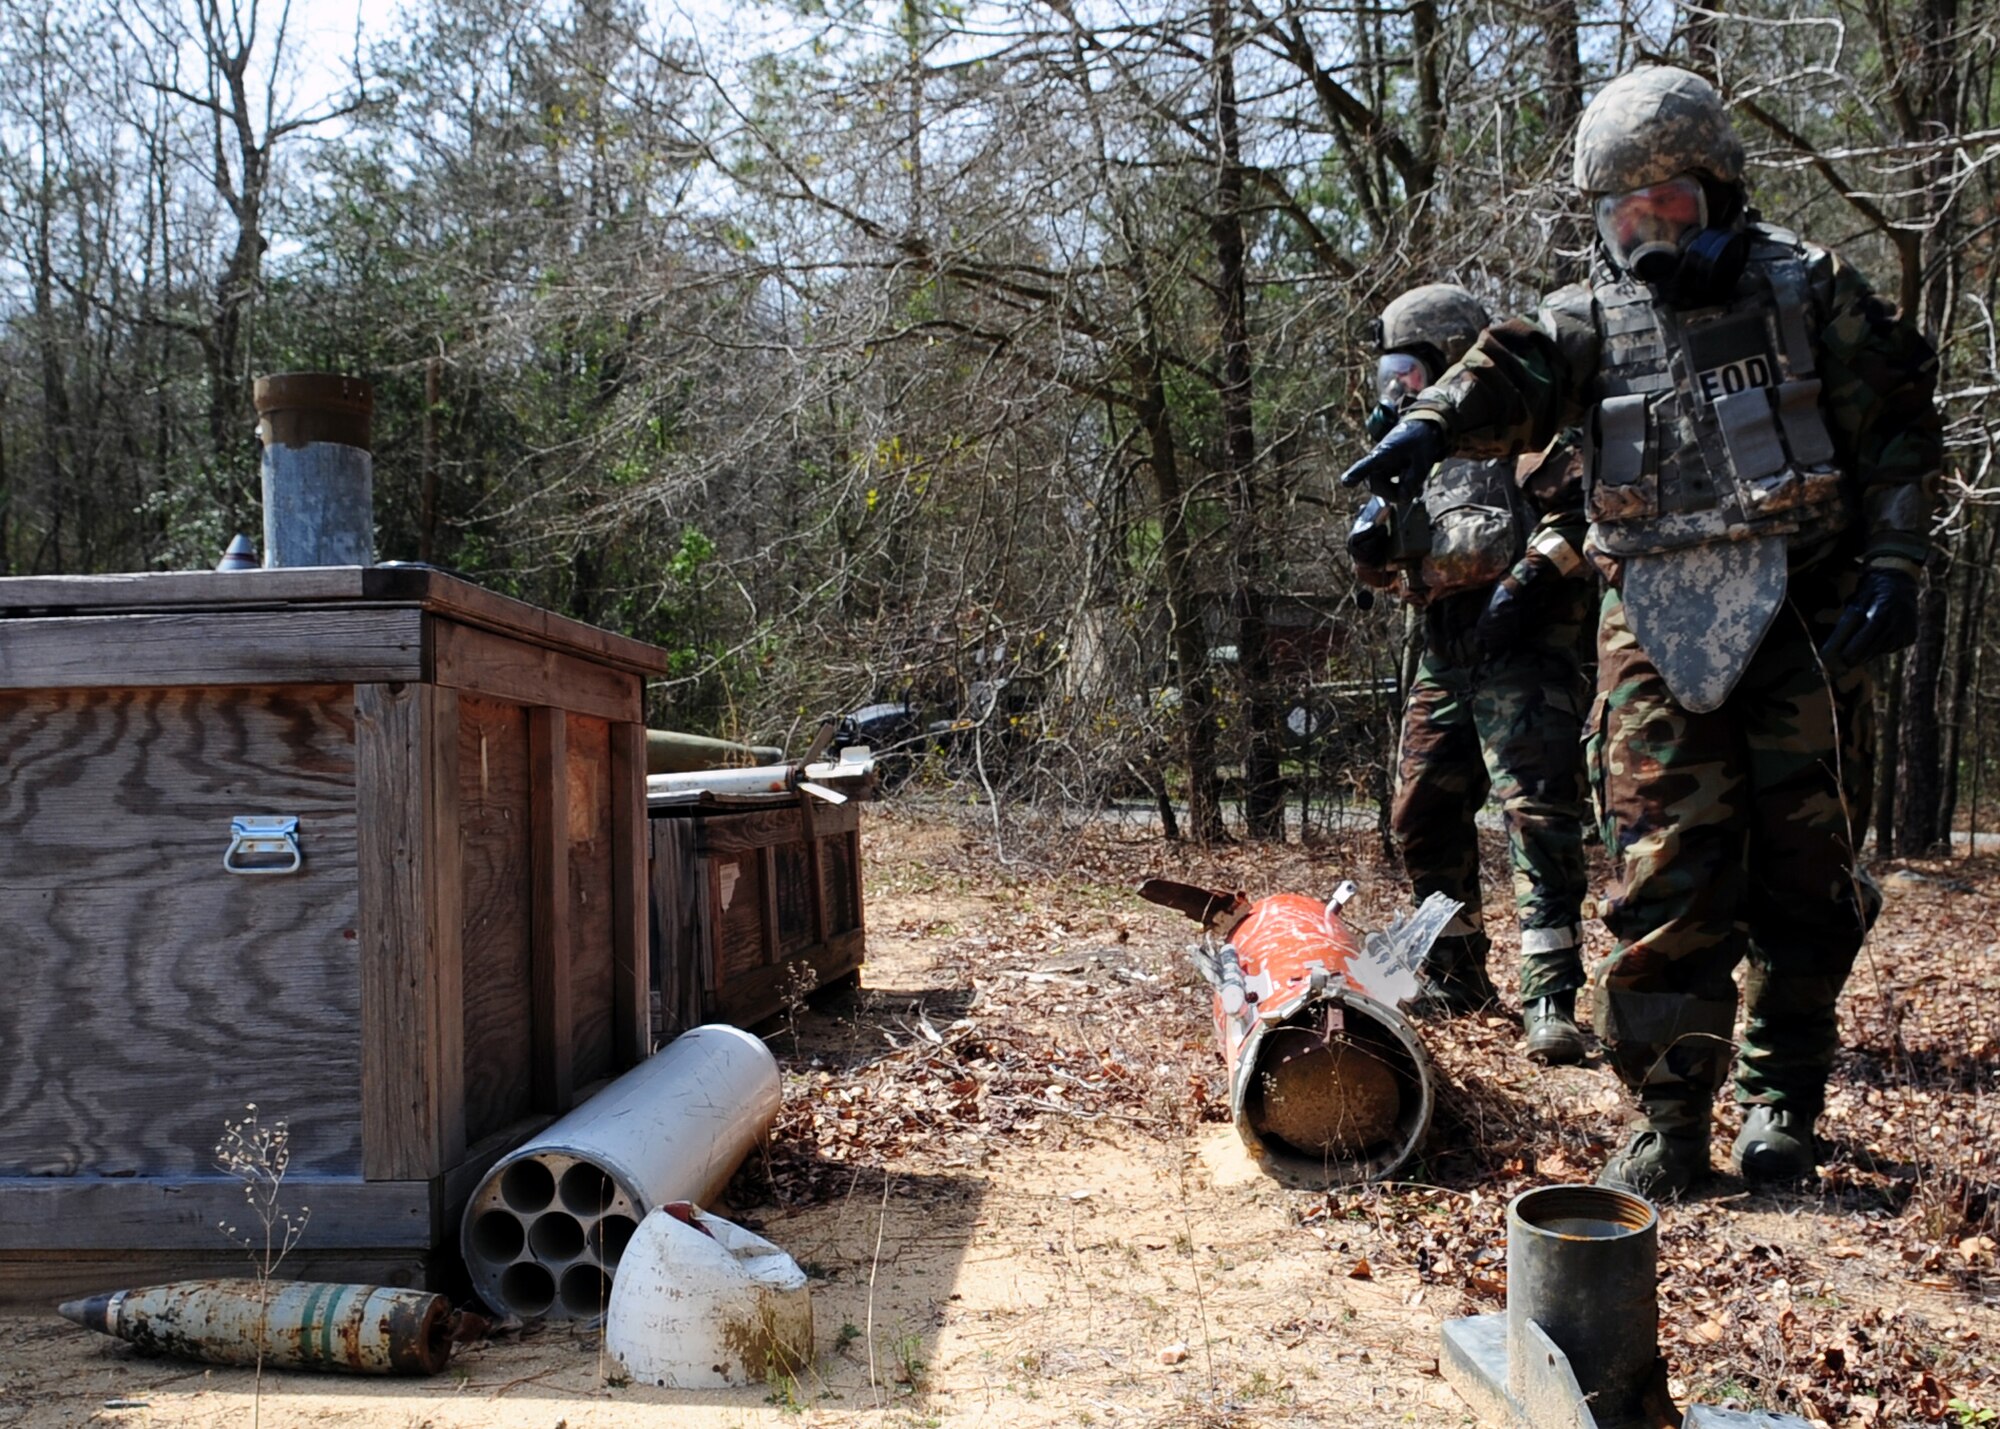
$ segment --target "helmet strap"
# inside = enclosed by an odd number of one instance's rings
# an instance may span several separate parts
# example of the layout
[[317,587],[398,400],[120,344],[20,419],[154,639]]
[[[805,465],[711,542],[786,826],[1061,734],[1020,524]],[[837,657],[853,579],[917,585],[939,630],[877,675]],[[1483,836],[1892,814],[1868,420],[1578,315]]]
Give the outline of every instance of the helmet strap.
[[1741,226],[1747,215],[1747,191],[1742,183],[1726,183],[1707,174],[1697,172],[1695,176],[1702,186],[1709,215],[1709,226],[1718,229],[1731,229]]

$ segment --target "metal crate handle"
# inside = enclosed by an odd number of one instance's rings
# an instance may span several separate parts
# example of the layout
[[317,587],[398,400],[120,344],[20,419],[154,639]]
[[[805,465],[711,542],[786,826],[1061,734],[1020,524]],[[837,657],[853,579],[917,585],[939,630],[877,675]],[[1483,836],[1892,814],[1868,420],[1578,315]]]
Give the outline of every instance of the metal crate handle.
[[295,816],[234,816],[232,820],[230,844],[223,857],[223,866],[230,873],[242,875],[282,875],[294,873],[301,867],[302,857],[297,838],[299,819]]

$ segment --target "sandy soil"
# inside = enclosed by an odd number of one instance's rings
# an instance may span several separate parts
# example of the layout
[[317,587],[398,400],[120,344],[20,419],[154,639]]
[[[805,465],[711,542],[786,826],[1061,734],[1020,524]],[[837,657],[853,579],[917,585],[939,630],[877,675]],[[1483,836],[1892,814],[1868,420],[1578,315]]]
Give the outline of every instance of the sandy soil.
[[[738,1176],[729,1209],[790,1251],[813,1277],[818,1359],[803,1375],[728,1394],[682,1394],[617,1384],[593,1331],[539,1330],[463,1348],[446,1374],[427,1382],[265,1375],[148,1360],[51,1317],[0,1318],[0,1426],[365,1424],[370,1426],[889,1425],[1455,1425],[1475,1422],[1435,1370],[1440,1320],[1499,1308],[1500,1219],[1507,1196],[1536,1180],[1586,1180],[1617,1130],[1621,1104],[1601,1066],[1541,1071],[1514,1055],[1519,1020],[1504,1012],[1435,1034],[1445,1104],[1429,1158],[1402,1185],[1322,1193],[1282,1190],[1251,1168],[1219,1113],[1220,1080],[1203,991],[1183,969],[1191,925],[1129,897],[1137,876],[1158,871],[1262,892],[1366,878],[1355,921],[1372,927],[1404,894],[1363,845],[1191,855],[1146,840],[1073,835],[1039,845],[1042,862],[938,813],[872,810],[866,840],[870,945],[863,985],[766,1032],[787,1068],[787,1111],[770,1156]],[[1818,1196],[1753,1198],[1732,1180],[1663,1217],[1663,1344],[1683,1395],[1809,1412],[1828,1425],[1958,1422],[1961,1411],[1996,1405],[1996,1282],[1992,1273],[1991,1150],[1964,1144],[1994,1127],[1996,1047],[1988,1041],[1940,1083],[1929,1151],[1898,1159],[1857,1132]],[[1925,1045],[1897,990],[1935,977],[1946,947],[1993,966],[1997,877],[1927,865],[1895,893],[1867,977],[1905,1051]],[[1875,1084],[1863,1047],[1842,1088],[1839,1114],[1876,1129],[1922,1115],[1923,1071]]]

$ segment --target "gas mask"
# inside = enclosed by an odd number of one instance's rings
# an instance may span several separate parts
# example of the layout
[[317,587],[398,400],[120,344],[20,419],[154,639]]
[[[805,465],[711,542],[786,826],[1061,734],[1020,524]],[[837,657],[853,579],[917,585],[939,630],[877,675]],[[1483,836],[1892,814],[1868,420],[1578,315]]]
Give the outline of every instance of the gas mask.
[[1387,352],[1378,359],[1377,370],[1378,404],[1368,412],[1364,428],[1371,441],[1379,442],[1397,424],[1403,412],[1434,377],[1424,359],[1407,352]]
[[1700,181],[1692,175],[1680,175],[1661,183],[1597,199],[1593,207],[1598,231],[1614,263],[1652,287],[1669,305],[1682,310],[1727,302],[1747,263],[1748,237],[1743,232],[1709,227],[1708,199]]

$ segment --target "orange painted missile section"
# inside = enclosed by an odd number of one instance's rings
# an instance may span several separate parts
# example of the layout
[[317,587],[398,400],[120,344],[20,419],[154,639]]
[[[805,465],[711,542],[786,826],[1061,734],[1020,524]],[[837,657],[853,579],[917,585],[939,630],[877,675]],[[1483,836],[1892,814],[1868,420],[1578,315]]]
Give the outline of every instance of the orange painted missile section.
[[1414,968],[1456,906],[1443,899],[1381,933],[1358,935],[1338,912],[1354,890],[1349,883],[1330,902],[1299,894],[1279,894],[1261,899],[1150,879],[1139,895],[1202,922],[1206,935],[1192,957],[1214,991],[1214,1014],[1228,1074],[1232,1115],[1238,1134],[1266,1172],[1290,1184],[1320,1187],[1386,1177],[1400,1169],[1420,1147],[1433,1111],[1434,1091],[1428,1060],[1414,1028],[1395,1005],[1415,990]]

